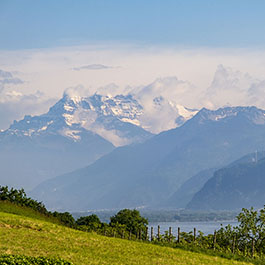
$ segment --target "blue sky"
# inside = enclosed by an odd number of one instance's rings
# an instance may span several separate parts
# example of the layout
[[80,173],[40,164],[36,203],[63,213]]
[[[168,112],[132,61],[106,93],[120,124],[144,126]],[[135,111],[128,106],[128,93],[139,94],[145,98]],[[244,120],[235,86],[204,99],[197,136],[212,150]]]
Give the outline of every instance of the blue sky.
[[141,43],[148,44],[182,46],[233,47],[262,47],[265,43],[264,27],[265,23],[265,1],[261,0],[159,0],[136,0],[132,1],[120,0],[61,0],[53,1],[47,0],[43,1],[29,0],[0,0],[0,49],[19,49],[40,48],[93,43],[109,41],[114,42]]

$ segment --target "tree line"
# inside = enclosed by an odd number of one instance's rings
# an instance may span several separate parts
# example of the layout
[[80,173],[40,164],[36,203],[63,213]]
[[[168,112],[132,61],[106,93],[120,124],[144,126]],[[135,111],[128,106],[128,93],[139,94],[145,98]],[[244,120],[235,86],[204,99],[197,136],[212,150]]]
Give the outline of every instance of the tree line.
[[138,210],[123,209],[110,218],[110,223],[101,222],[97,215],[93,214],[88,216],[84,216],[75,220],[71,214],[67,212],[62,213],[56,212],[51,212],[46,209],[43,203],[39,202],[27,197],[24,189],[18,190],[12,188],[9,190],[7,186],[3,187],[0,186],[0,200],[7,201],[31,208],[47,216],[51,216],[59,221],[66,226],[80,230],[90,232],[95,232],[107,236],[123,238],[133,240],[139,240],[167,246],[176,247],[198,251],[204,251],[211,250],[217,253],[236,255],[240,257],[253,257],[264,260],[265,252],[265,208],[258,210],[243,208],[241,213],[237,216],[238,226],[232,227],[231,225],[223,226],[212,234],[205,235],[199,230],[196,235],[195,230],[190,232],[179,232],[177,237],[173,236],[171,229],[167,231],[153,235],[153,228],[148,232],[148,220],[140,215]]
[[148,220],[140,215],[139,211],[126,209],[120,211],[115,215],[110,218],[110,223],[105,223],[101,222],[97,215],[94,214],[89,216],[81,217],[76,220],[73,217],[69,212],[63,212],[63,213],[55,211],[53,212],[47,210],[44,204],[33,199],[28,197],[23,189],[18,190],[13,188],[8,189],[8,186],[0,186],[0,201],[8,201],[15,204],[26,207],[30,208],[48,217],[52,217],[59,221],[62,224],[69,227],[84,231],[91,232],[93,231],[107,236],[111,236],[135,239],[140,236],[143,239],[147,239],[145,232],[148,224]]

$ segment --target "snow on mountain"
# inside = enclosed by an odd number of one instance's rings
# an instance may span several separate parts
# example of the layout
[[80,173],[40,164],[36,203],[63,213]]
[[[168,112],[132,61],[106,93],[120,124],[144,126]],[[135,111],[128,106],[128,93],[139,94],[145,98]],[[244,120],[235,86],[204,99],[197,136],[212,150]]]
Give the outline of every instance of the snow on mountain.
[[[7,130],[0,132],[0,159],[3,163],[0,170],[1,182],[4,185],[23,187],[27,189],[32,188],[42,181],[60,174],[73,171],[74,170],[88,165],[114,149],[114,145],[118,146],[141,142],[152,136],[152,134],[137,125],[139,122],[138,118],[142,113],[142,108],[137,101],[130,96],[126,96],[118,95],[114,97],[110,96],[103,96],[96,94],[87,97],[81,96],[75,91],[71,91],[71,94],[66,92],[63,97],[44,114],[37,116],[32,116],[26,115],[21,121],[15,121]],[[16,161],[16,167],[13,167],[14,161]]]
[[[37,135],[49,132],[57,133],[74,141],[80,141],[81,137],[81,133],[85,130],[92,132],[102,137],[116,146],[120,146],[144,141],[152,135],[152,133],[157,133],[177,127],[181,125],[196,114],[198,110],[189,109],[180,104],[182,94],[191,92],[192,86],[187,82],[181,81],[174,77],[159,79],[147,86],[136,89],[126,88],[131,92],[125,95],[120,94],[112,95],[106,92],[106,88],[100,88],[101,94],[98,92],[92,95],[88,90],[81,86],[67,89],[61,99],[49,109],[48,113],[36,117],[25,116],[24,120],[14,123],[8,130],[9,133],[20,135],[29,136]],[[111,84],[107,87],[113,92],[118,89],[115,84]]]
[[[151,136],[151,134],[140,127],[139,117],[142,113],[143,109],[139,103],[129,95],[128,96],[118,95],[114,97],[110,95],[104,96],[96,94],[89,97],[70,97],[66,92],[63,99],[58,102],[58,106],[54,106],[57,112],[59,111],[64,119],[66,124],[70,127],[74,125],[96,133],[114,144],[114,145],[119,146],[143,141],[144,140]],[[68,136],[71,136],[76,139],[76,134],[68,133]],[[54,112],[54,108],[51,108],[50,112]]]
[[144,87],[139,88],[135,89],[130,92],[140,103],[143,107],[143,114],[140,118],[140,122],[145,129],[150,131],[154,133],[159,133],[163,131],[175,128],[181,125],[187,120],[194,116],[198,111],[194,109],[188,109],[182,105],[187,97],[193,98],[192,95],[194,86],[188,82],[180,80],[175,77],[158,78],[152,83]]
[[0,132],[0,157],[1,165],[0,172],[2,185],[6,185],[16,187],[23,187],[31,190],[34,186],[47,179],[63,173],[69,172],[81,167],[88,165],[114,149],[113,144],[96,134],[83,128],[77,124],[73,124],[70,126],[66,123],[63,110],[60,114],[58,106],[54,106],[48,113],[38,116],[26,116],[20,121],[15,121],[7,130]]
[[264,125],[265,123],[265,111],[252,106],[253,107],[228,107],[217,109],[219,110],[212,111],[208,109],[203,108],[199,113],[200,114],[193,118],[200,124],[208,123],[210,121],[220,122],[219,121],[227,122],[233,118],[248,120],[250,124],[259,125]]
[[[63,98],[52,107],[47,115],[50,116],[59,117],[66,126],[71,128],[72,126],[79,127],[94,132],[112,143],[116,146],[120,146],[144,141],[152,135],[152,133],[156,133],[177,127],[181,125],[196,114],[197,110],[188,109],[177,103],[177,97],[170,96],[171,93],[179,94],[173,90],[178,90],[174,85],[180,85],[179,91],[190,90],[188,84],[175,78],[166,78],[157,80],[148,86],[135,90],[131,90],[131,92],[125,95],[118,94],[114,96],[106,93],[102,95],[98,93],[91,95],[83,87],[72,88],[65,91]],[[76,129],[69,129],[60,131],[62,134],[76,141],[79,139]],[[109,85],[115,88],[115,84]]]
[[21,122],[16,122],[6,131],[12,134],[28,136],[38,135],[48,130],[49,132],[58,133],[75,141],[80,140],[80,133],[85,130],[95,133],[112,142],[116,145],[123,145],[141,141],[151,136],[151,133],[144,131],[139,125],[138,117],[142,112],[141,106],[130,96],[125,97],[120,95],[115,97],[98,95],[96,94],[87,98],[77,97],[79,96],[69,97],[66,93],[63,98],[52,107],[47,114],[33,117],[27,115]]

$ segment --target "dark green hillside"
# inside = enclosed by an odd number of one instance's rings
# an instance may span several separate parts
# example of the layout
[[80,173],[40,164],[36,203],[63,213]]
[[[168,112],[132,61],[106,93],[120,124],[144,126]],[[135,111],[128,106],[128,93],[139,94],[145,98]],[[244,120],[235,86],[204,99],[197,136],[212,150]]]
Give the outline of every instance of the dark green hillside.
[[166,205],[169,205],[173,207],[179,207],[184,208],[187,204],[192,198],[204,185],[208,180],[212,177],[215,170],[214,168],[210,168],[212,169],[208,169],[201,171],[197,174],[192,177],[182,184],[180,188],[170,197],[166,203]]
[[236,164],[230,167],[221,169],[215,172],[215,174],[193,198],[187,207],[191,209],[218,210],[229,210],[240,209],[243,207],[262,207],[265,203],[265,159],[260,159],[262,160]]

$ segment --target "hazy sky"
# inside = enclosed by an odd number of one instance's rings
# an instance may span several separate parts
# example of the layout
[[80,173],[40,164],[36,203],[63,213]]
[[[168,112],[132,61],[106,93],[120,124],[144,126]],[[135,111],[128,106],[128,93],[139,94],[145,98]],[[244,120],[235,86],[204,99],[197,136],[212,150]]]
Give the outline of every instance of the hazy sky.
[[[60,97],[66,88],[80,86],[93,93],[100,87],[106,86],[113,88],[115,84],[121,92],[128,86],[136,87],[146,85],[161,77],[173,76],[192,84],[197,91],[204,92],[211,86],[211,92],[216,86],[211,85],[217,68],[220,64],[233,69],[232,73],[239,71],[244,74],[235,77],[249,73],[254,79],[265,80],[265,36],[264,32],[265,18],[265,1],[261,0],[199,0],[175,0],[153,1],[97,0],[92,1],[72,0],[43,1],[29,0],[0,0],[0,129],[7,128],[13,119],[20,119],[26,114],[35,114],[44,112]],[[226,95],[237,95],[232,93],[224,93],[219,105],[227,103],[234,104]],[[202,107],[202,102],[192,102],[192,107]],[[263,85],[259,85],[259,96],[263,97]],[[230,79],[225,84],[234,84]],[[247,85],[253,84],[245,78]]]

